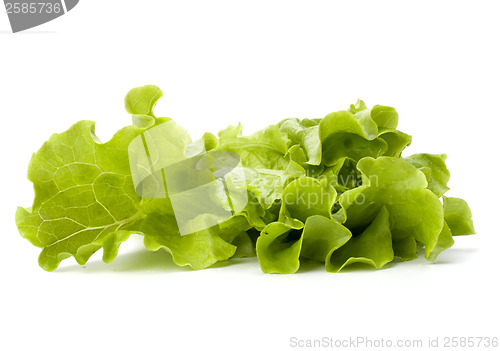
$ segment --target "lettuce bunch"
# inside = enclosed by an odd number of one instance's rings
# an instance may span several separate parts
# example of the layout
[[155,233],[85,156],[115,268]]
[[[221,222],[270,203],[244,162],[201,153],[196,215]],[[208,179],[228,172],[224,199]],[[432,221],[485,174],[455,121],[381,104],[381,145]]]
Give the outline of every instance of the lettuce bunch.
[[[401,158],[402,151],[411,143],[411,136],[397,130],[398,114],[394,108],[377,105],[370,109],[361,100],[344,111],[334,112],[320,119],[304,119],[290,118],[248,136],[242,136],[242,125],[227,127],[216,136],[207,132],[200,141],[193,143],[188,133],[169,118],[155,116],[152,109],[163,94],[156,86],[145,86],[130,90],[125,99],[125,108],[132,116],[133,124],[118,131],[109,142],[101,143],[94,133],[94,121],[79,121],[62,134],[54,134],[33,156],[29,165],[28,178],[34,184],[35,198],[31,208],[19,207],[16,213],[16,222],[21,235],[42,250],[39,259],[40,266],[47,271],[55,270],[63,259],[73,256],[82,266],[97,251],[102,248],[104,261],[108,263],[114,260],[121,244],[132,234],[143,235],[145,248],[152,251],[166,249],[177,265],[201,269],[231,258],[257,256],[262,270],[267,273],[295,273],[305,259],[324,263],[327,271],[336,272],[353,263],[363,263],[379,269],[396,258],[403,261],[415,259],[421,250],[428,261],[434,261],[441,252],[454,244],[453,236],[475,234],[470,210],[465,200],[444,196],[450,175],[445,163],[446,154],[418,154]],[[245,173],[245,190],[249,200],[244,209],[217,225],[186,235],[180,233],[170,198],[145,198],[138,195],[132,177],[128,148],[132,140],[162,123],[169,123],[164,143],[184,152],[192,145],[202,145],[205,151],[228,151],[238,154]],[[160,152],[173,152],[165,146]]]

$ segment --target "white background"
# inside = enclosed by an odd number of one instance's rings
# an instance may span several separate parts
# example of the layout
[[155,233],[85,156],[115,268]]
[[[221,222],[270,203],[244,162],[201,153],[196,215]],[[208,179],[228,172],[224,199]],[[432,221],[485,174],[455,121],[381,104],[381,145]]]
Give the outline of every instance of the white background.
[[[187,1],[109,1],[85,0],[60,19],[22,33],[12,34],[5,12],[0,12],[0,108],[2,169],[0,283],[0,350],[134,350],[139,349],[172,350],[290,350],[290,337],[302,339],[329,337],[336,339],[365,336],[374,339],[423,339],[425,345],[429,337],[480,336],[500,337],[499,305],[498,152],[500,57],[498,42],[500,5],[495,1]],[[451,179],[449,196],[462,197],[469,201],[478,235],[456,238],[456,244],[431,264],[422,259],[405,263],[391,264],[381,271],[359,270],[337,274],[326,273],[322,267],[306,267],[294,275],[264,275],[254,258],[199,271],[176,267],[166,252],[146,252],[138,236],[123,245],[116,261],[108,266],[100,261],[99,252],[83,268],[68,258],[56,272],[46,273],[37,264],[38,249],[19,236],[13,217],[17,206],[30,207],[34,192],[25,174],[30,157],[53,132],[61,132],[80,119],[96,120],[96,133],[103,141],[131,121],[123,107],[123,97],[131,87],[153,83],[165,90],[165,96],[158,104],[155,115],[172,117],[197,137],[241,121],[249,133],[287,117],[316,118],[347,107],[361,97],[368,105],[381,104],[395,106],[400,114],[400,130],[413,135],[413,143],[404,155],[420,152],[447,153]]]

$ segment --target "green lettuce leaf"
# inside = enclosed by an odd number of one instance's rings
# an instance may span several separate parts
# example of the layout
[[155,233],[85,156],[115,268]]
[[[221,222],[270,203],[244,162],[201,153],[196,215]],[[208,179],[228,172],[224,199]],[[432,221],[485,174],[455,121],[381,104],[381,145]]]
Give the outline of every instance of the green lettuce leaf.
[[50,271],[56,269],[60,261],[73,255],[79,264],[84,264],[94,252],[103,246],[103,260],[110,262],[115,258],[119,244],[127,239],[132,232],[125,229],[128,224],[141,216],[139,210],[141,199],[135,192],[130,171],[127,149],[129,142],[143,131],[133,125],[120,130],[109,142],[102,144],[97,142],[94,133],[94,121],[81,121],[72,126],[67,132],[53,135],[32,158],[28,170],[28,179],[34,183],[35,199],[31,208],[27,209],[19,207],[16,214],[16,221],[21,235],[34,245],[43,249],[39,258],[40,267]]
[[411,144],[412,138],[410,135],[404,133],[397,130],[385,130],[381,131],[378,138],[386,142],[387,144],[387,150],[383,154],[383,156],[400,157],[404,149]]
[[279,130],[278,126],[272,126],[248,136],[241,136],[241,126],[235,127],[231,126],[219,133],[220,142],[217,150],[221,150],[234,152],[240,156],[242,164],[245,169],[245,176],[248,188],[257,198],[260,204],[267,210],[276,200],[281,199],[281,195],[284,188],[289,181],[305,174],[304,168],[290,158],[288,152],[290,141],[285,133]]
[[132,115],[133,124],[141,128],[150,128],[158,122],[155,118],[153,110],[157,102],[163,95],[163,91],[154,85],[147,85],[140,87],[134,88],[128,92],[124,100],[125,104],[125,108],[128,113]]
[[301,251],[301,257],[314,261],[322,262],[326,262],[327,266],[328,267],[332,254],[350,240],[352,236],[351,232],[346,227],[335,221],[319,215],[313,215],[307,219],[304,227],[302,236],[303,240]]
[[270,224],[263,230],[261,235],[257,240],[257,255],[263,271],[270,273],[294,273],[299,269],[301,257],[314,261],[325,262],[337,248],[343,245],[351,236],[350,231],[339,223],[331,219],[331,211],[336,198],[336,190],[329,185],[326,178],[319,180],[309,177],[301,177],[288,184],[283,193],[279,221]]
[[448,189],[447,184],[450,178],[450,173],[446,166],[445,161],[447,157],[445,154],[436,155],[423,153],[424,154],[416,154],[405,158],[405,160],[416,167],[425,174],[428,184],[428,189],[432,191],[436,196],[441,197]]
[[240,232],[240,234],[235,237],[231,243],[232,245],[236,246],[236,251],[232,257],[232,258],[255,257],[256,255],[256,251],[255,247],[257,238],[260,234],[258,231],[248,230],[250,231]]
[[328,166],[333,166],[344,158],[348,158],[357,161],[364,157],[375,157],[384,156],[399,157],[404,149],[411,143],[411,136],[396,130],[399,119],[399,115],[393,107],[377,105],[369,110],[361,99],[356,104],[351,106],[347,111],[341,111],[332,113],[323,118],[319,126],[319,132],[322,145],[322,152],[323,162]]
[[333,252],[343,245],[351,238],[351,234],[349,230],[337,222],[320,215],[313,215],[308,217],[304,225],[300,221],[283,223],[284,222],[275,222],[268,225],[262,232],[257,241],[256,247],[257,255],[262,271],[266,273],[278,273],[285,274],[294,273],[299,269],[301,257],[311,260],[321,262],[328,262]]
[[399,115],[393,107],[379,105],[375,105],[373,108],[369,109],[366,105],[363,100],[358,99],[356,103],[351,105],[347,111],[355,115],[359,113],[359,112],[363,112],[362,116],[368,116],[376,123],[379,128],[386,129],[394,129],[397,127],[399,119]]
[[308,164],[308,158],[304,149],[300,145],[296,144],[291,146],[288,152],[291,160],[292,160],[299,164],[305,171],[305,175],[312,177],[317,177],[321,176],[325,169],[324,164],[314,165]]
[[475,234],[475,230],[473,224],[471,211],[467,203],[463,199],[443,196],[444,216],[445,220],[448,225],[453,236],[464,235],[468,235]]
[[[27,176],[34,183],[35,199],[32,208],[17,208],[16,220],[20,233],[34,245],[43,249],[39,258],[40,267],[50,271],[56,269],[63,259],[73,256],[79,264],[85,264],[94,252],[103,247],[103,260],[110,263],[116,257],[120,244],[133,233],[144,235],[145,246],[152,251],[163,248],[172,254],[174,261],[180,265],[189,265],[196,269],[205,268],[220,260],[225,260],[234,255],[237,248],[218,236],[226,232],[241,233],[241,223],[227,224],[224,230],[219,226],[184,236],[180,235],[169,198],[159,199],[141,198],[136,192],[132,177],[128,149],[131,141],[148,130],[133,125],[118,131],[108,143],[100,143],[94,133],[94,121],[81,121],[72,126],[67,132],[53,135],[31,159]],[[164,135],[165,139],[155,145],[159,149],[147,148],[151,156],[166,153],[171,156],[174,149],[181,155],[190,141],[189,135],[179,136],[184,132],[167,118],[155,118],[152,111],[156,97],[162,93],[148,87],[135,89],[127,95],[126,104],[128,112],[146,113],[154,119],[154,124],[170,123],[170,130],[174,135]],[[250,211],[244,218],[249,229],[247,218],[252,218],[253,222],[259,221],[262,228],[265,224]],[[208,143],[213,143],[213,138],[207,137]]]
[[362,181],[362,177],[360,173],[357,168],[357,162],[354,160],[346,157],[342,159],[333,166],[326,169],[322,174],[320,178],[327,179],[329,184],[330,184],[335,188],[337,192],[342,193],[346,191],[357,187],[361,185]]
[[363,186],[347,191],[341,195],[340,202],[346,218],[345,225],[352,230],[362,230],[367,227],[379,212],[381,207],[385,206],[390,214],[392,238],[396,241],[409,236],[424,244],[426,248],[425,253],[427,259],[432,259],[431,253],[435,247],[443,227],[444,219],[443,209],[441,203],[436,195],[427,189],[427,181],[424,174],[415,167],[403,159],[388,157],[383,156],[376,159],[367,157],[358,162],[358,169],[363,175]]
[[417,252],[418,248],[416,240],[412,236],[408,236],[397,240],[393,240],[392,245],[394,253],[394,256],[399,258],[403,261],[407,261],[412,260],[417,258]]
[[449,248],[453,246],[454,242],[451,231],[446,222],[444,222],[443,227],[441,233],[440,233],[436,244],[432,251],[430,253],[428,257],[429,261],[434,261],[440,253]]
[[361,234],[354,236],[344,245],[337,250],[333,252],[326,264],[327,271],[334,272],[338,272],[347,266],[354,263],[360,263],[367,264],[379,269],[394,259],[389,218],[389,212],[383,205],[378,214],[373,221]]
[[303,224],[300,222],[291,223],[273,222],[264,228],[256,242],[256,249],[257,255],[261,268],[264,273],[294,273],[299,269],[300,263],[299,259],[302,243],[302,232]]
[[[212,226],[206,229],[187,235],[181,235],[178,230],[175,218],[168,199],[154,199],[144,206],[143,210],[145,217],[139,221],[135,222],[131,227],[139,233],[144,234],[144,244],[147,249],[151,251],[156,251],[160,249],[164,249],[171,254],[174,262],[180,266],[189,266],[195,269],[201,269],[206,268],[219,261],[226,260],[233,256],[236,251],[236,246],[232,245],[221,238],[221,228],[218,226]],[[236,233],[239,233],[238,223],[234,223],[228,230],[232,230]],[[200,217],[199,221],[204,220]]]
[[164,95],[163,91],[157,87],[153,85],[148,85],[140,87],[134,88],[128,92],[125,98],[125,108],[128,113],[132,115],[148,115],[154,117],[153,110],[156,105],[157,101]]
[[470,208],[464,200],[444,196],[450,176],[443,154],[417,154],[401,159],[402,152],[412,141],[411,136],[397,130],[399,116],[394,108],[380,105],[369,108],[360,99],[346,111],[333,112],[322,119],[286,119],[248,136],[242,136],[242,125],[230,126],[215,135],[208,133],[193,143],[188,132],[169,118],[156,118],[154,108],[163,93],[157,86],[147,85],[130,90],[125,99],[125,110],[132,115],[132,125],[120,130],[106,143],[101,143],[94,133],[94,121],[80,121],[63,133],[55,134],[33,155],[28,168],[28,178],[34,184],[35,198],[31,208],[17,208],[16,221],[20,234],[41,250],[39,261],[41,268],[55,270],[63,259],[73,256],[79,264],[85,264],[94,253],[102,248],[104,262],[114,261],[121,244],[132,234],[143,235],[145,248],[151,251],[163,249],[170,253],[177,265],[201,269],[231,258],[257,256],[262,270],[267,273],[295,273],[304,260],[322,262],[328,272],[337,272],[354,263],[362,263],[379,269],[397,257],[404,261],[416,258],[420,248],[425,246],[425,257],[431,261],[454,244],[453,236],[475,234]]
[[375,105],[370,111],[370,116],[373,121],[378,125],[379,131],[382,129],[396,129],[399,121],[399,116],[394,107],[392,107],[379,105]]
[[319,215],[330,218],[333,205],[335,203],[337,194],[334,188],[328,184],[326,177],[320,181],[314,178],[308,177],[300,177],[287,185],[283,192],[282,199],[282,204],[280,212],[280,220],[285,222],[287,218],[296,219],[304,223],[308,217],[315,215]]
[[314,124],[315,122],[307,119],[302,121],[295,118],[289,118],[291,119],[286,119],[279,123],[279,127],[281,131],[285,132],[290,139],[293,145],[297,144],[303,149],[307,160],[305,163],[311,165],[319,165],[321,162],[321,143],[319,137],[319,124]]
[[356,103],[355,104],[351,104],[348,110],[348,112],[353,113],[351,114],[356,114],[356,113],[367,109],[367,107],[363,100],[358,99]]
[[319,133],[322,146],[322,154],[323,162],[330,167],[346,157],[348,157],[357,161],[365,156],[377,157],[383,154],[387,149],[387,143],[383,140],[377,138],[378,132],[378,128],[376,124],[364,110],[354,115],[347,111],[341,111],[332,113],[323,118],[319,126]]

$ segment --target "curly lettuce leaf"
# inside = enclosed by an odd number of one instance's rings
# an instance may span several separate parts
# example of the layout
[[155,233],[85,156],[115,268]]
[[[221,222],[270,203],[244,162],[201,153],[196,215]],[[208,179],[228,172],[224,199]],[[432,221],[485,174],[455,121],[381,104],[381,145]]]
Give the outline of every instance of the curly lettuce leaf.
[[[192,196],[185,190],[196,189],[199,185],[198,172],[185,177],[190,167],[196,168],[199,163],[199,153],[214,149],[218,144],[216,137],[208,133],[198,142],[192,143],[188,133],[172,121],[168,121],[157,128],[154,133],[144,132],[142,142],[129,145],[129,155],[136,155],[141,162],[134,165],[134,173],[145,169],[145,174],[135,178],[147,180],[150,175],[148,168],[151,164],[163,167],[161,172],[155,173],[155,179],[160,178],[151,185],[160,184],[162,192],[152,191],[153,199],[144,198],[141,207],[142,218],[130,225],[130,229],[144,235],[144,244],[147,249],[153,251],[163,249],[171,254],[175,263],[180,266],[189,266],[195,269],[207,268],[217,262],[228,259],[236,253],[237,246],[231,244],[235,238],[251,227],[249,223],[259,222],[261,228],[265,225],[260,218],[255,220],[256,212],[250,206],[244,214],[239,214],[222,223],[213,220],[213,214],[206,212],[207,207],[223,208],[228,195],[221,196],[209,196],[199,201],[183,201]],[[184,218],[183,227],[194,229],[187,235],[180,230],[180,218]],[[176,201],[175,212],[172,201],[179,196],[184,196],[182,201]],[[143,182],[135,185],[140,186]]]
[[329,185],[326,178],[319,180],[308,177],[301,177],[288,184],[283,193],[279,221],[269,224],[263,231],[257,242],[257,255],[263,271],[271,273],[293,273],[297,271],[300,265],[300,257],[321,262],[327,261],[334,250],[343,245],[351,236],[350,231],[339,223],[331,219],[331,211],[336,198],[336,190]]
[[328,168],[322,173],[321,178],[327,179],[330,184],[338,191],[336,192],[342,193],[350,189],[356,188],[361,185],[362,181],[361,173],[357,170],[357,162],[354,160],[346,157],[338,162],[333,166]]
[[412,237],[408,236],[397,240],[393,240],[392,245],[394,253],[394,256],[399,258],[403,261],[407,261],[412,260],[417,258],[418,246],[416,240]]
[[153,85],[146,85],[144,86],[134,88],[128,92],[124,100],[125,104],[125,110],[132,115],[133,124],[141,128],[147,128],[151,127],[157,123],[153,111],[157,102],[164,94],[162,90]]
[[[34,245],[43,249],[39,258],[40,267],[50,271],[56,269],[63,259],[73,256],[79,264],[85,264],[94,252],[103,247],[103,261],[110,262],[116,257],[120,244],[133,233],[142,234],[147,249],[156,250],[162,247],[171,253],[176,263],[180,265],[189,265],[196,269],[207,267],[220,260],[225,260],[234,255],[237,248],[218,236],[223,233],[222,227],[214,227],[186,236],[180,236],[169,199],[142,199],[136,192],[132,177],[128,149],[132,140],[144,133],[147,129],[136,126],[126,127],[115,134],[111,140],[104,144],[100,143],[94,133],[94,121],[81,121],[72,126],[67,132],[53,135],[32,158],[28,171],[28,178],[34,183],[35,199],[31,208],[17,208],[16,220],[20,233]],[[169,122],[177,135],[165,135],[166,142],[155,144],[159,149],[148,148],[151,153],[171,153],[173,144],[177,150],[185,150],[190,139],[188,135],[180,137],[181,129],[175,128],[175,123],[167,118],[155,118],[152,111],[156,97],[162,94],[151,87],[135,88],[125,99],[128,112],[146,113],[154,120],[154,124]],[[236,223],[223,230],[238,233],[242,230],[241,223]],[[257,215],[249,211],[246,218],[251,218],[255,223]]]
[[[171,254],[176,265],[202,269],[233,257],[258,257],[262,270],[268,273],[295,273],[303,260],[323,262],[327,271],[338,272],[353,263],[364,263],[379,269],[396,257],[404,261],[416,258],[418,249],[425,246],[425,257],[431,261],[454,244],[453,236],[475,234],[469,206],[463,199],[443,197],[443,205],[439,199],[448,189],[449,172],[445,164],[446,155],[418,154],[402,159],[400,154],[411,142],[411,136],[396,130],[399,117],[394,108],[380,105],[369,108],[360,99],[346,111],[333,112],[322,119],[287,119],[249,136],[242,136],[242,125],[230,126],[219,133],[219,138],[209,133],[193,143],[187,131],[168,118],[156,118],[153,109],[163,93],[158,87],[148,85],[130,90],[125,99],[125,108],[132,116],[133,125],[119,130],[108,143],[101,143],[94,133],[94,122],[81,120],[64,133],[53,135],[32,158],[27,174],[36,189],[33,207],[17,209],[16,220],[21,235],[42,249],[39,259],[40,267],[54,271],[63,259],[73,256],[82,265],[101,247],[105,263],[114,260],[121,244],[133,233],[143,235],[145,248],[152,251],[163,249]],[[191,171],[191,167],[205,174],[214,173],[212,155],[226,151],[237,153],[245,173],[229,177],[224,190],[210,192],[203,201],[190,191],[200,187],[202,174]],[[226,212],[230,208],[229,216],[218,216],[217,208]],[[209,159],[210,173],[201,162]],[[237,187],[233,180],[242,182]]]
[[288,152],[291,160],[292,160],[299,164],[305,171],[305,175],[312,177],[318,177],[324,172],[325,168],[324,164],[320,163],[319,165],[312,165],[308,164],[308,158],[304,149],[300,145],[296,144],[291,146]]
[[428,184],[428,189],[432,191],[436,196],[441,197],[448,189],[447,184],[450,178],[450,173],[446,166],[445,161],[447,157],[445,154],[431,154],[424,153],[420,154],[416,154],[405,158],[405,160],[416,167],[425,174]]
[[39,258],[39,266],[49,271],[56,269],[61,261],[73,255],[79,264],[84,264],[94,252],[103,247],[103,260],[110,262],[115,258],[119,244],[128,238],[131,232],[126,230],[126,225],[138,217],[141,199],[136,193],[131,178],[127,149],[129,142],[141,133],[141,129],[134,126],[127,127],[119,131],[111,140],[104,144],[97,142],[94,133],[94,121],[81,121],[72,126],[67,132],[53,135],[32,158],[28,170],[28,179],[33,182],[35,191],[35,201],[30,209],[18,208],[16,215],[16,221],[21,235],[34,245],[43,249]]
[[333,252],[326,264],[327,271],[334,272],[338,272],[347,266],[354,263],[361,263],[370,265],[377,269],[381,269],[386,264],[390,262],[394,259],[394,254],[392,246],[392,241],[389,218],[389,211],[383,205],[378,214],[373,221],[361,234],[354,236],[344,245],[337,250]]
[[[144,244],[147,249],[151,251],[155,251],[163,249],[171,254],[174,262],[180,266],[189,266],[195,269],[203,269],[208,267],[219,261],[226,260],[233,256],[236,251],[236,247],[221,238],[221,228],[217,226],[213,226],[203,230],[187,235],[180,235],[175,218],[168,199],[154,199],[147,204],[143,210],[145,217],[130,226],[135,230],[144,235]],[[232,230],[236,233],[239,233],[239,229],[236,223],[227,230]],[[199,221],[204,220],[200,217]]]
[[255,257],[256,253],[255,245],[257,238],[260,233],[256,231],[248,230],[250,231],[240,232],[240,234],[235,237],[231,243],[232,245],[236,246],[236,250],[232,258]]
[[323,118],[319,126],[320,140],[322,144],[322,160],[328,166],[332,166],[346,158],[356,161],[364,157],[375,157],[384,156],[399,157],[404,149],[411,143],[411,136],[396,130],[400,116],[393,107],[377,105],[369,110],[361,99],[356,104],[351,105],[348,111],[341,111],[332,113]]
[[303,241],[302,245],[301,256],[310,260],[320,262],[326,262],[327,266],[333,253],[349,241],[352,236],[351,232],[345,227],[336,221],[319,215],[315,215],[310,217],[306,220],[303,232]]
[[373,121],[378,125],[379,131],[382,129],[396,129],[399,121],[399,116],[394,107],[392,107],[379,105],[375,105],[370,111],[370,116]]
[[264,228],[256,242],[256,249],[257,255],[261,268],[264,273],[294,273],[299,269],[300,263],[299,259],[302,243],[302,232],[303,224],[300,222],[287,223],[279,222],[273,222]]
[[217,150],[221,150],[235,152],[240,156],[242,164],[245,169],[245,176],[248,188],[257,198],[262,206],[267,209],[277,200],[281,199],[282,190],[290,180],[306,174],[304,168],[290,158],[288,152],[290,141],[285,133],[279,130],[278,126],[272,126],[248,136],[241,136],[241,124],[237,127],[231,126],[219,133],[220,142]]
[[301,120],[294,118],[288,118],[279,123],[280,130],[286,133],[290,139],[293,145],[299,145],[304,151],[306,158],[305,163],[311,165],[319,165],[321,162],[321,143],[319,137],[319,124],[314,124],[314,121],[308,120]]
[[358,99],[356,103],[355,104],[351,104],[348,110],[348,112],[351,112],[352,114],[356,114],[356,113],[367,109],[367,107],[363,100]]
[[308,177],[300,177],[287,185],[283,192],[282,199],[282,204],[280,212],[280,221],[286,221],[286,218],[296,219],[304,223],[308,217],[315,215],[319,215],[330,218],[333,205],[335,203],[337,194],[334,188],[328,184],[326,177],[320,181],[314,178]]
[[373,108],[369,109],[366,105],[363,100],[358,99],[356,103],[351,105],[347,111],[355,115],[361,112],[364,112],[360,115],[366,116],[370,116],[371,120],[375,122],[379,128],[391,129],[395,129],[397,127],[399,119],[399,115],[393,107],[379,105],[375,105]]
[[378,138],[386,142],[387,144],[387,150],[383,154],[383,156],[400,157],[404,149],[411,144],[413,138],[409,135],[397,130],[385,130],[380,132]]
[[300,221],[283,223],[284,222],[275,222],[268,225],[262,232],[257,241],[256,247],[257,255],[262,271],[266,273],[278,273],[285,274],[294,273],[299,269],[301,257],[320,262],[328,262],[333,252],[343,245],[351,238],[351,234],[349,230],[337,222],[333,220],[320,215],[309,216],[303,225]]
[[164,95],[163,91],[159,88],[153,85],[145,85],[145,86],[134,88],[129,91],[124,99],[125,103],[125,108],[128,113],[132,115],[145,115],[154,116],[153,111],[156,104],[159,99]]
[[473,224],[471,211],[467,203],[463,199],[451,197],[447,197],[443,196],[444,216],[445,220],[448,225],[453,236],[468,235],[475,234],[475,229]]
[[378,132],[378,128],[376,124],[364,110],[354,115],[347,111],[341,111],[332,113],[323,118],[319,126],[319,133],[322,146],[322,158],[325,165],[332,166],[342,159],[346,157],[353,159],[357,161],[366,156],[377,157],[383,154],[387,149],[387,143],[383,140],[377,138]]
[[367,157],[358,162],[358,169],[363,175],[363,185],[342,194],[340,198],[340,203],[346,219],[345,225],[352,230],[362,230],[367,227],[379,212],[381,207],[385,206],[390,214],[392,238],[397,241],[409,236],[425,245],[425,255],[427,259],[432,260],[431,253],[435,247],[443,227],[444,219],[443,207],[437,196],[427,189],[427,181],[424,174],[415,167],[403,159],[388,157],[383,156],[376,159]]
[[454,245],[454,241],[452,237],[452,234],[449,227],[446,222],[445,223],[444,221],[442,230],[439,235],[436,244],[433,249],[430,253],[427,260],[434,261],[440,253]]

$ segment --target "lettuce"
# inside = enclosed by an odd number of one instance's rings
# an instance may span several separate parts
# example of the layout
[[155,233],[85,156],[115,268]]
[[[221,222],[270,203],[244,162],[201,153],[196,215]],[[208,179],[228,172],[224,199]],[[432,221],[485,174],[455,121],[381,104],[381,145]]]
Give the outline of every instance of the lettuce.
[[201,269],[235,257],[257,257],[263,273],[295,273],[304,260],[322,263],[328,272],[339,272],[355,262],[380,269],[397,258],[403,261],[415,259],[423,247],[426,260],[433,261],[454,243],[454,236],[475,234],[470,208],[463,199],[444,196],[450,176],[443,154],[419,154],[400,157],[413,138],[397,129],[399,115],[393,107],[377,105],[369,109],[361,99],[344,111],[333,112],[323,118],[311,119],[289,118],[248,136],[243,136],[241,124],[221,130],[217,136],[207,133],[199,140],[193,142],[186,130],[169,118],[154,116],[154,107],[163,93],[158,87],[149,85],[132,89],[125,97],[125,109],[132,117],[133,124],[120,130],[107,143],[101,143],[94,132],[95,122],[79,121],[65,132],[51,136],[33,156],[28,166],[28,179],[33,183],[35,194],[33,205],[29,208],[17,207],[16,222],[21,236],[40,248],[39,265],[48,272],[56,269],[62,260],[72,256],[82,266],[97,251],[102,249],[103,261],[110,263],[116,258],[121,244],[133,234],[143,235],[146,250],[167,250],[177,265]]
[[326,270],[333,272],[338,272],[348,265],[355,263],[360,263],[367,264],[379,269],[394,259],[394,254],[392,246],[392,242],[389,218],[391,213],[383,206],[377,215],[367,228],[363,230],[360,234],[352,238],[346,244],[342,246],[331,255],[327,261]]

